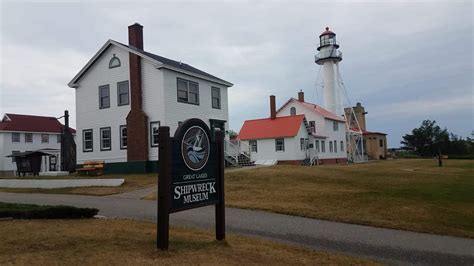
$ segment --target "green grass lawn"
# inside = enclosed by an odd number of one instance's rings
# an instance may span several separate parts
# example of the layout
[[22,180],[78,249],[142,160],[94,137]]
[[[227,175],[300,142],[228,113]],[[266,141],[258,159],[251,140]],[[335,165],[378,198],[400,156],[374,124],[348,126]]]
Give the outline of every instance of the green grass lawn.
[[437,162],[429,159],[383,161],[352,165],[330,165],[314,167],[279,165],[274,167],[257,169],[226,174],[226,205],[241,208],[249,208],[322,219],[431,233],[444,234],[474,238],[474,160],[445,160],[442,168],[437,167]]
[[126,220],[83,220],[30,220],[0,221],[0,234],[1,238],[0,253],[0,265],[157,265],[196,265],[200,264],[215,265],[318,265],[376,265],[376,263],[366,260],[325,252],[318,252],[306,249],[248,237],[244,237],[228,234],[225,241],[214,241],[214,234],[211,230],[207,231],[174,227],[170,228],[170,236],[169,251],[160,251],[156,249],[156,224]]
[[[328,220],[423,232],[460,236],[474,238],[474,160],[444,160],[444,167],[437,167],[437,160],[425,159],[403,159],[382,161],[353,165],[328,165],[313,167],[281,165],[271,167],[226,173],[226,205],[232,207],[258,209],[268,211]],[[0,191],[79,194],[94,195],[108,195],[138,189],[156,184],[157,174],[147,175],[106,175],[99,178],[125,178],[126,182],[120,187],[103,187],[56,189],[0,189]],[[151,194],[146,199],[156,199],[156,194]]]

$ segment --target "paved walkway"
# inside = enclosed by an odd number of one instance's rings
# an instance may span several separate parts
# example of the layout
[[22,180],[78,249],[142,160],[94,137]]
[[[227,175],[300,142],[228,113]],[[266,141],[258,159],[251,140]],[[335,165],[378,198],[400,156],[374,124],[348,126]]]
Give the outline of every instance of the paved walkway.
[[[249,210],[226,208],[226,227],[228,232],[255,236],[297,245],[301,245],[318,250],[322,250],[369,258],[393,264],[398,264],[463,265],[474,265],[474,240],[447,236],[443,236],[341,223]],[[117,197],[105,197],[70,195],[44,194],[0,193],[0,202],[10,202],[40,204],[62,204],[83,207],[94,207],[100,209],[100,214],[110,217],[130,218],[147,221],[156,221],[156,214],[157,208],[156,201],[150,201]],[[169,217],[171,224],[175,225],[209,229],[214,227],[214,207],[204,207],[173,214]]]

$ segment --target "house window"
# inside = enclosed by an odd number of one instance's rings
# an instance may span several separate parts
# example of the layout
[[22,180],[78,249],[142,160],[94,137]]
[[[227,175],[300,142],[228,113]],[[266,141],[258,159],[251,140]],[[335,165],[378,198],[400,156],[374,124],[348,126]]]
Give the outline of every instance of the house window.
[[127,129],[126,125],[121,125],[119,129],[120,139],[120,149],[126,149],[127,147]]
[[180,121],[178,123],[178,127],[180,127],[183,123],[184,122]]
[[109,69],[114,68],[122,66],[121,65],[120,59],[114,54],[113,55],[113,56],[111,60],[109,62]]
[[106,151],[111,150],[111,128],[109,127],[105,127],[107,128],[100,128],[100,147],[101,151]]
[[316,133],[316,130],[315,121],[311,121],[309,122],[311,133]]
[[291,116],[295,116],[296,114],[296,108],[295,107],[291,107],[290,110],[290,114]]
[[305,150],[305,139],[304,138],[300,138],[300,148],[302,151]]
[[182,78],[177,78],[177,90],[178,102],[188,103],[193,104],[199,105],[199,87],[198,83],[187,80],[181,79]]
[[337,153],[337,142],[335,139],[334,144],[334,152]]
[[305,143],[304,146],[305,144],[305,149],[309,149],[309,139],[305,139]]
[[213,108],[217,109],[221,109],[221,103],[220,88],[214,87],[211,88],[212,107]]
[[57,143],[61,143],[61,134],[58,134],[57,137]]
[[49,134],[41,134],[41,143],[49,143]]
[[117,96],[118,106],[127,105],[129,104],[129,82],[127,81],[117,82]]
[[20,143],[20,133],[12,133],[12,142],[15,143]]
[[331,141],[329,141],[329,152],[332,153],[333,151],[333,142]]
[[337,121],[333,121],[333,129],[334,131],[338,131],[338,122]]
[[319,140],[315,140],[315,148],[316,152],[320,152]]
[[33,141],[33,134],[31,133],[25,133],[25,143],[32,143]]
[[87,129],[89,130],[83,130],[83,152],[86,152],[93,151],[93,133],[92,129]]
[[340,141],[340,151],[343,152],[344,152],[344,142],[342,141]]
[[101,85],[103,86],[99,86],[99,109],[109,108],[110,106],[110,86],[108,85]]
[[[10,154],[14,155],[20,153],[20,151],[12,151],[12,153]],[[15,163],[16,161],[16,157],[12,157],[12,163]]]
[[321,141],[321,152],[324,153],[325,153],[325,141]]
[[249,140],[250,151],[256,153],[257,153],[257,140],[251,140],[250,142]]
[[383,139],[380,139],[379,144],[380,147],[384,147],[384,143]]
[[156,122],[150,122],[150,139],[151,147],[157,147],[159,142],[159,132],[160,122],[158,121],[154,121]]
[[278,153],[278,151],[283,151],[284,153],[285,149],[284,144],[284,139],[275,139],[275,149]]

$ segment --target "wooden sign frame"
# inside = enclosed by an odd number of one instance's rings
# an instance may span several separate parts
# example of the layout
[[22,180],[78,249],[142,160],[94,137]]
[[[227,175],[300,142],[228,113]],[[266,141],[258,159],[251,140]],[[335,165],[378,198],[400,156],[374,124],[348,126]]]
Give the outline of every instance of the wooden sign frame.
[[[209,129],[203,121],[197,118],[193,118],[186,121],[177,128],[174,138],[170,137],[170,128],[164,126],[159,128],[159,164],[158,187],[157,232],[157,248],[164,250],[168,250],[169,246],[169,217],[170,213],[177,212],[210,205],[215,205],[215,220],[216,226],[215,228],[216,240],[225,240],[225,209],[224,186],[224,132],[219,130],[215,132],[215,138],[211,138]],[[197,179],[193,181],[181,182],[182,183],[188,183],[204,185],[212,185],[212,189],[217,195],[200,203],[190,203],[184,206],[179,205],[173,197],[173,185],[176,186],[178,178],[189,175],[182,175],[188,171],[190,176],[196,176],[195,173],[205,173],[207,177],[211,177],[203,180],[210,181],[206,184],[203,184],[201,180]],[[202,167],[196,170],[191,168],[184,162],[185,158],[179,145],[183,145],[185,136],[189,131],[190,127],[200,129],[207,134],[208,151],[207,158]]]

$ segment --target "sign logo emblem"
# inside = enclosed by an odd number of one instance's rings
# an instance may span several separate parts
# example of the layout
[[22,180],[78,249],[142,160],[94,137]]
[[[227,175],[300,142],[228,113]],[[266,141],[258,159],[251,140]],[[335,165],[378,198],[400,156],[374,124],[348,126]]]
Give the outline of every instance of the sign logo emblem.
[[191,126],[185,133],[182,140],[181,147],[181,151],[183,159],[188,168],[194,171],[197,171],[203,168],[206,164],[209,158],[209,153],[210,143],[209,138],[205,130],[199,126]]

